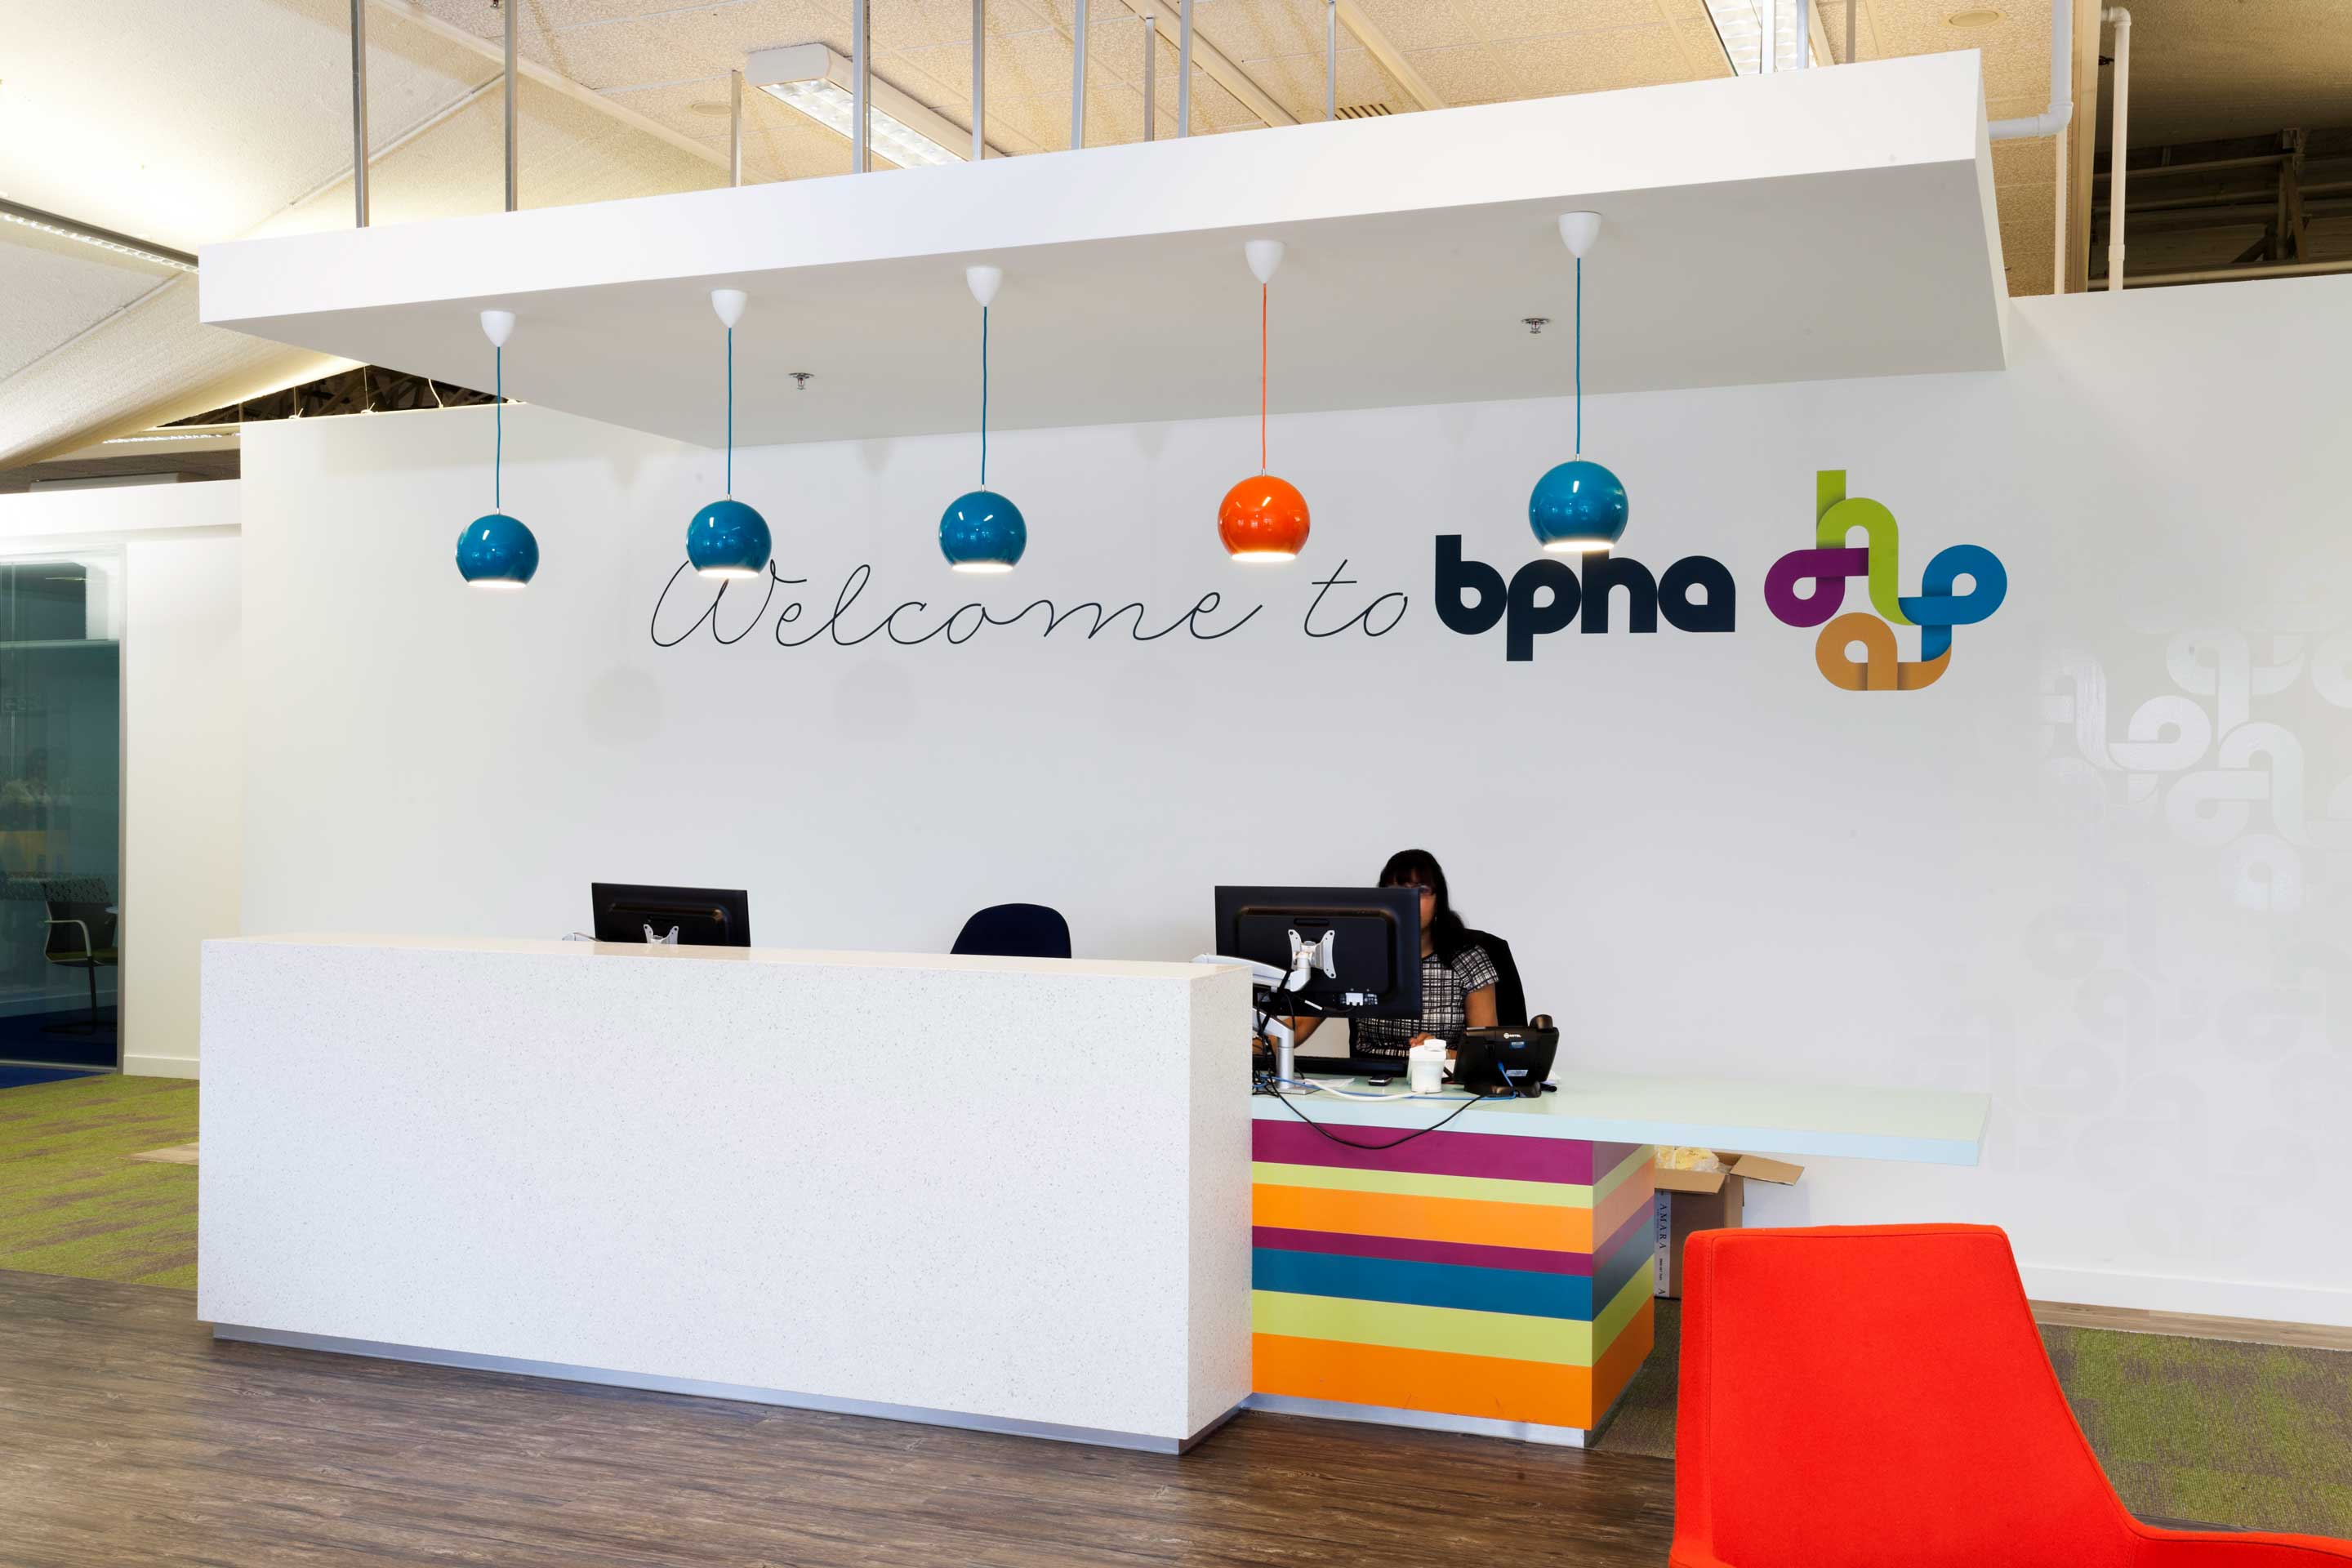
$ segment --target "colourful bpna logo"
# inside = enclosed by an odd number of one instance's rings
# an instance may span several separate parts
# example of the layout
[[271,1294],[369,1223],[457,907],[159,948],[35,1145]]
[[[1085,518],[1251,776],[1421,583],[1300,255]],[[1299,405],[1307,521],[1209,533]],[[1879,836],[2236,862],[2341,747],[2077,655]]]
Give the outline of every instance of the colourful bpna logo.
[[[1792,626],[1822,626],[1816,647],[1817,666],[1829,683],[1846,690],[1914,690],[1934,684],[1949,667],[1954,626],[1981,623],[2000,609],[2007,592],[2006,568],[1990,550],[1970,543],[1946,547],[1928,562],[1918,595],[1899,595],[1898,525],[1891,511],[1877,500],[1846,497],[1844,470],[1818,471],[1816,546],[1784,554],[1770,569],[1764,586],[1767,606],[1778,619]],[[1865,577],[1873,613],[1843,613],[1849,578]],[[1899,658],[1895,627],[1915,626],[1920,629],[1919,659],[1906,662]],[[1853,660],[1847,650],[1858,642],[1865,652],[1862,661]],[[1849,543],[1856,528],[1864,534],[1863,547]],[[1954,592],[1963,576],[1971,582],[1966,593]]]

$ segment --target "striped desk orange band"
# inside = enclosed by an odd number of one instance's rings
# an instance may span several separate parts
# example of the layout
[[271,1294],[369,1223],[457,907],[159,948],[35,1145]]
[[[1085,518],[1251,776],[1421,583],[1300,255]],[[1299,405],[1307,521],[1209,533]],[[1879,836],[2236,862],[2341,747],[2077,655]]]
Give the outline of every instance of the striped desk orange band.
[[1596,1426],[1649,1354],[1654,1334],[1650,1273],[1654,1152],[1645,1146],[1542,1140],[1449,1130],[1443,1144],[1411,1139],[1388,1151],[1270,1119],[1255,1123],[1253,1196],[1255,1387],[1258,1392],[1323,1401],[1585,1429]]

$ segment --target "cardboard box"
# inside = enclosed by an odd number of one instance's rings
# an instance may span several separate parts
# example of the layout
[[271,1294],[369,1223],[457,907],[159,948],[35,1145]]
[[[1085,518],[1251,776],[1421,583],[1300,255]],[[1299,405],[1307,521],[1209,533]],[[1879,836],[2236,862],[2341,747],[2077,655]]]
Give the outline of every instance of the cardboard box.
[[1682,1260],[1685,1240],[1694,1231],[1740,1227],[1744,1218],[1744,1184],[1751,1180],[1784,1185],[1795,1184],[1802,1173],[1802,1167],[1759,1155],[1716,1151],[1723,1170],[1709,1172],[1655,1168],[1654,1295],[1678,1299],[1683,1293]]

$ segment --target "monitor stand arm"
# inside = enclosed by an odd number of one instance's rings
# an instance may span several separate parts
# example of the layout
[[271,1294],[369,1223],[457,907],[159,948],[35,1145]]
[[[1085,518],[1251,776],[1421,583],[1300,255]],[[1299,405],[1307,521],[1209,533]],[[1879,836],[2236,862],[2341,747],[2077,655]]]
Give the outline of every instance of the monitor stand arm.
[[1313,942],[1305,942],[1295,929],[1288,932],[1292,956],[1291,968],[1283,989],[1291,992],[1302,991],[1315,971],[1319,970],[1326,977],[1336,978],[1335,931],[1327,930],[1320,939]]
[[1273,1046],[1276,1053],[1276,1078],[1285,1083],[1296,1081],[1296,1036],[1284,1016],[1269,1013],[1264,1035]]
[[1336,979],[1335,931],[1327,931],[1317,942],[1307,942],[1294,930],[1288,933],[1291,950],[1291,967],[1286,973],[1263,963],[1212,953],[1198,954],[1194,963],[1238,963],[1251,969],[1260,1008],[1268,1017],[1263,1036],[1274,1046],[1276,1057],[1276,1078],[1285,1083],[1296,1080],[1296,1037],[1280,1007],[1282,997],[1303,991],[1316,970]]

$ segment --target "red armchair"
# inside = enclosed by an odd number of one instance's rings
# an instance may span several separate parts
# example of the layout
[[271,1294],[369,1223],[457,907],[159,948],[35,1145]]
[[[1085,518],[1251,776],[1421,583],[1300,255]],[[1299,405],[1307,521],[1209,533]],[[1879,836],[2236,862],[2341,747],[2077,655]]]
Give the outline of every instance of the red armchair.
[[1921,1226],[1698,1232],[1686,1244],[1673,1568],[2311,1568],[2352,1561],[2352,1543],[2284,1535],[2176,1531],[2143,1525],[2125,1510],[2073,1417],[2036,1331],[2004,1232],[1989,1226]]

